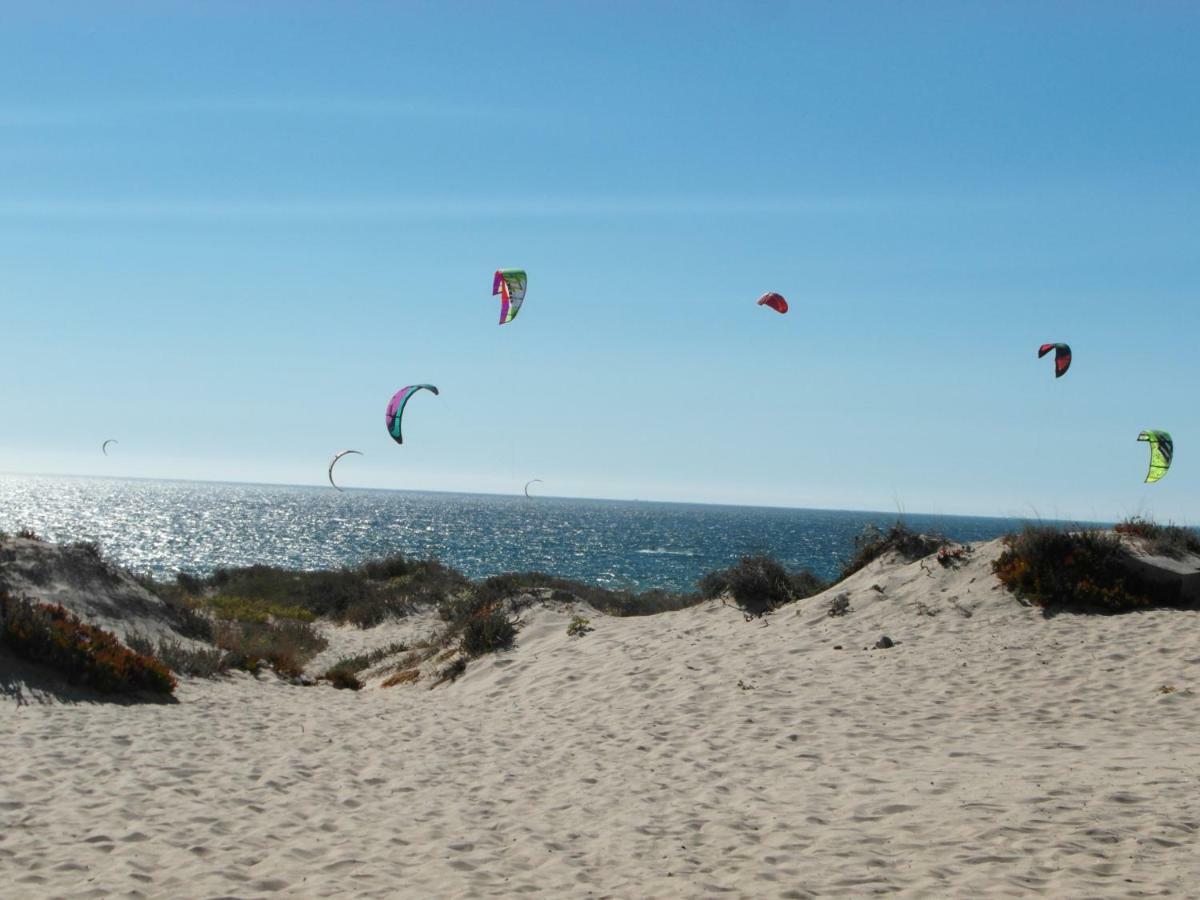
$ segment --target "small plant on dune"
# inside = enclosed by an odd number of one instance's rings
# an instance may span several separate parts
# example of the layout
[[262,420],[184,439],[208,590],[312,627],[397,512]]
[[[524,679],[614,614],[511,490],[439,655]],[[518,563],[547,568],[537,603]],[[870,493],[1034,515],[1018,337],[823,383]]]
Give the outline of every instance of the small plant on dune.
[[873,523],[868,524],[860,535],[855,538],[855,551],[852,557],[843,564],[839,580],[843,580],[857,572],[888,552],[895,552],[910,563],[931,554],[949,542],[939,535],[925,535],[917,533],[901,520],[897,520],[886,532]]
[[473,598],[478,607],[490,606],[494,604],[507,599],[521,592],[523,586],[520,576],[515,573],[503,573],[496,576],[489,577],[475,587]]
[[216,645],[226,652],[230,667],[256,673],[264,664],[269,665],[281,676],[293,678],[302,676],[305,663],[327,646],[326,640],[307,623],[287,620],[273,623],[249,623],[223,622],[218,624],[214,637]]
[[326,671],[323,676],[335,689],[347,689],[356,691],[361,690],[364,686],[363,682],[358,678],[356,672],[348,668],[335,665]]
[[403,684],[415,683],[420,677],[420,669],[412,668],[399,671],[392,675],[382,682],[382,687],[388,688]]
[[1121,522],[1114,526],[1114,531],[1120,534],[1134,536],[1144,540],[1147,548],[1153,554],[1175,559],[1179,559],[1189,554],[1200,555],[1200,535],[1194,529],[1173,525],[1161,525],[1147,519],[1135,516]]
[[16,537],[23,539],[37,541],[41,542],[43,539],[31,529],[27,527],[21,527],[16,533]]
[[716,598],[728,593],[747,618],[757,618],[785,604],[823,590],[826,584],[809,572],[789,573],[775,560],[763,555],[742,557],[738,563],[726,569],[708,573],[699,582],[700,593],[707,598]]
[[956,569],[968,559],[972,551],[970,545],[948,544],[938,548],[936,558],[938,563],[944,568]]
[[829,617],[843,617],[852,611],[850,603],[850,596],[846,593],[839,594],[830,601],[827,612]]
[[513,647],[520,622],[512,619],[503,608],[496,606],[481,610],[470,618],[462,628],[460,646],[465,655],[473,658],[489,653],[505,650]]
[[442,669],[437,674],[437,678],[432,686],[435,687],[448,681],[452,683],[465,672],[467,665],[467,659],[460,657]]
[[402,642],[394,642],[387,645],[379,647],[373,650],[339,659],[332,668],[343,670],[356,674],[376,666],[388,657],[403,653],[409,649],[408,645]]
[[574,615],[567,626],[566,632],[569,637],[581,637],[595,630],[593,629],[588,618],[578,615]]
[[1007,536],[1005,549],[993,564],[993,570],[1004,585],[1033,604],[1044,607],[1058,607],[1083,611],[1118,612],[1142,608],[1159,603],[1171,603],[1172,598],[1136,578],[1129,567],[1129,554],[1115,534],[1088,530],[1070,532],[1047,526],[1029,525],[1019,534]]
[[0,593],[0,641],[13,653],[31,661],[47,665],[65,675],[69,681],[107,693],[123,693],[143,691],[170,695],[177,683],[166,665],[152,656],[138,653],[126,647],[111,633],[84,623],[61,606],[17,600]]

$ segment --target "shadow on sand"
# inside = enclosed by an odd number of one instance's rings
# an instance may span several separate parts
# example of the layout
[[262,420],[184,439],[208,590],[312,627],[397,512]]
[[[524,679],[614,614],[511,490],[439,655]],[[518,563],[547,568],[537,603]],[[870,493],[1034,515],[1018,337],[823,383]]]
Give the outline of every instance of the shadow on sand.
[[0,650],[0,701],[11,701],[17,706],[52,705],[104,704],[121,705],[168,704],[179,703],[176,698],[155,693],[143,692],[120,694],[105,694],[83,686],[70,684],[65,678],[46,668],[14,657]]

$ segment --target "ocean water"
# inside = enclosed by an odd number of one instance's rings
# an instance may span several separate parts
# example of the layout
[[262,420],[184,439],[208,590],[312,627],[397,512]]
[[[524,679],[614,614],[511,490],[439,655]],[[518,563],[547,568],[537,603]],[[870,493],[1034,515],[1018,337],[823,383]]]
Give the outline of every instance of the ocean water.
[[[133,570],[161,577],[259,563],[310,569],[346,566],[397,552],[417,558],[435,557],[475,578],[510,571],[538,570],[613,588],[691,590],[703,573],[732,564],[743,554],[767,553],[791,568],[807,568],[824,577],[833,577],[867,523],[891,524],[896,513],[738,507],[672,503],[589,500],[370,490],[334,491],[330,488],[64,477],[0,476],[0,531],[12,532],[24,527],[54,541],[96,541],[107,557]],[[1020,527],[1020,520],[907,514],[909,526],[967,542],[991,539]]]

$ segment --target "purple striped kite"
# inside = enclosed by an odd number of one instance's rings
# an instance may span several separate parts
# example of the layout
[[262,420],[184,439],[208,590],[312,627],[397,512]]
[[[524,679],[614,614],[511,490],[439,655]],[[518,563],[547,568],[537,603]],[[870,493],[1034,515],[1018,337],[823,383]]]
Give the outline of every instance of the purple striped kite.
[[390,435],[398,443],[403,443],[401,431],[401,421],[405,407],[411,396],[422,388],[436,395],[440,394],[438,388],[429,384],[418,384],[404,387],[393,395],[388,405],[386,413],[386,423]]

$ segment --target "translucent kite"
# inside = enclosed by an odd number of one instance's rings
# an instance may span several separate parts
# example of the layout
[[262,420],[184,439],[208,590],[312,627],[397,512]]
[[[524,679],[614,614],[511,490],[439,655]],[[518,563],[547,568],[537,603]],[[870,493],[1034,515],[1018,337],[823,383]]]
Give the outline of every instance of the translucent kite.
[[108,445],[118,443],[115,439],[107,439],[102,444],[102,453],[106,456],[108,455],[107,448]]
[[789,308],[786,299],[780,294],[773,292],[768,292],[761,296],[757,302],[759,306],[767,306],[782,314],[786,314]]
[[526,497],[532,499],[529,493],[529,488],[531,484],[538,483],[543,483],[541,479],[536,478],[527,482],[524,487],[524,493]]
[[1071,363],[1072,355],[1070,347],[1064,343],[1048,343],[1041,345],[1038,351],[1038,358],[1040,359],[1052,350],[1055,352],[1055,378],[1060,377],[1066,373]]
[[390,435],[398,443],[403,443],[401,428],[401,422],[405,407],[412,395],[422,389],[430,391],[435,395],[439,394],[438,388],[429,384],[419,384],[404,387],[394,394],[388,405],[386,413],[386,423]]
[[525,270],[509,269],[502,269],[495,272],[493,287],[493,295],[499,294],[501,298],[500,325],[506,324],[512,321],[517,315],[525,297],[527,285],[527,276]]
[[363,455],[360,451],[350,449],[338,452],[333,457],[329,465],[328,472],[328,477],[331,484],[339,491],[343,490],[335,483],[333,476],[333,471],[334,467],[339,460],[346,455],[350,454]]
[[1149,443],[1150,449],[1150,462],[1145,483],[1154,483],[1161,479],[1167,472],[1171,464],[1173,456],[1173,442],[1169,432],[1158,430],[1145,430],[1139,434],[1138,441],[1145,441]]

